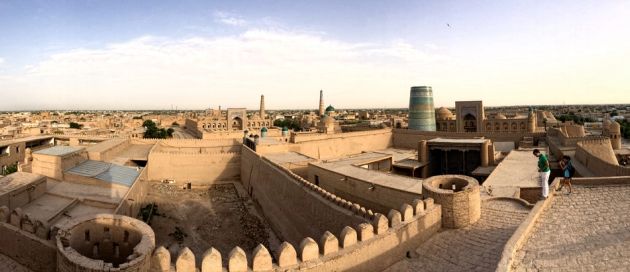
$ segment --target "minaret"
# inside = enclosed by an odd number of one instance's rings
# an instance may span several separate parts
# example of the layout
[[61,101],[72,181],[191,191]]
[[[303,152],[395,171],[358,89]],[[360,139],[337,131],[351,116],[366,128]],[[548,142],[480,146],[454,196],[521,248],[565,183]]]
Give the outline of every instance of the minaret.
[[320,117],[324,115],[324,107],[323,94],[323,90],[320,90],[320,94],[319,109],[319,115]]
[[259,114],[261,119],[265,119],[266,117],[265,108],[265,104],[264,95],[261,95],[260,101],[260,105]]

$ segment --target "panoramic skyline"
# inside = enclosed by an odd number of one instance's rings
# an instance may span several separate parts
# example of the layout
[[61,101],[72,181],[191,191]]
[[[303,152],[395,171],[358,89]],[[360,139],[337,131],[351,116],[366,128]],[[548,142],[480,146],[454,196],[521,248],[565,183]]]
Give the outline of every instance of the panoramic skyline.
[[487,106],[510,105],[630,103],[630,67],[630,1],[555,1],[551,2],[435,1],[359,1],[339,3],[335,1],[298,2],[294,1],[235,1],[212,3],[201,1],[162,2],[146,1],[67,1],[50,3],[46,1],[0,1],[0,110],[79,109],[197,109],[220,106],[258,108],[260,94],[265,94],[268,109],[316,108],[320,89],[324,89],[325,103],[340,108],[407,107],[410,86],[424,85],[433,86],[435,106],[453,107],[456,100],[483,100]]

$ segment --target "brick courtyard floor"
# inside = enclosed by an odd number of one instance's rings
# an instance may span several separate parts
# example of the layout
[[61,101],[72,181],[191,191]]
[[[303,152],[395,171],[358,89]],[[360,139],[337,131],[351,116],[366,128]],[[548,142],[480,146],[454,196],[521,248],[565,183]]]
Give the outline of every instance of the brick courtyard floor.
[[521,272],[528,271],[630,271],[630,186],[626,185],[588,186],[574,186],[572,195],[559,194],[553,198],[550,206],[543,213],[536,223],[531,235],[521,250],[517,252],[517,260],[513,270]]
[[32,272],[31,270],[14,261],[14,260],[2,254],[0,254],[0,271],[21,272]]
[[418,256],[404,260],[390,267],[386,272],[403,271],[433,271],[437,272],[448,271],[495,271],[505,244],[528,214],[530,210],[515,202],[504,200],[496,200],[482,203],[481,219],[473,225],[462,229],[441,231],[417,249]]

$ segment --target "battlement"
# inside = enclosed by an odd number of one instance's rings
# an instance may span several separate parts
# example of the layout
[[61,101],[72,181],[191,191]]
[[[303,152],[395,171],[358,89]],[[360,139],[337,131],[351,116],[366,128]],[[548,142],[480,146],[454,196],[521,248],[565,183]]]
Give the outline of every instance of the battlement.
[[602,136],[586,139],[578,142],[575,153],[574,158],[596,176],[608,177],[613,176],[630,176],[630,168],[620,166],[617,161],[611,141],[608,137],[600,137]]
[[[353,227],[347,226],[336,236],[327,230],[317,241],[310,237],[305,237],[297,247],[285,241],[281,244],[273,258],[269,250],[261,244],[257,246],[249,256],[243,249],[237,246],[226,255],[213,248],[208,249],[202,256],[195,256],[189,248],[184,248],[180,250],[177,256],[172,256],[166,248],[160,247],[153,252],[151,263],[151,271],[167,272],[172,271],[178,272],[199,270],[203,272],[220,271],[236,272],[241,271],[284,271],[288,270],[301,271],[380,271],[399,259],[403,258],[406,251],[411,250],[434,234],[439,229],[441,214],[441,209],[439,205],[435,205],[433,199],[416,200],[411,204],[403,204],[399,210],[391,210],[387,216],[378,213],[373,215],[370,224],[363,223]],[[201,267],[196,267],[196,261],[199,257],[201,261]],[[392,259],[391,254],[400,254],[398,259]],[[227,266],[222,265],[225,258]]]
[[6,206],[0,206],[0,222],[9,224],[25,232],[33,234],[40,238],[44,240],[51,240],[50,230],[50,226],[43,222],[39,220],[33,219],[30,218],[29,214],[23,212],[21,208],[17,208],[12,211]]
[[314,192],[326,200],[361,217],[371,220],[373,219],[375,213],[371,210],[364,207],[356,203],[351,202],[341,198],[310,182],[298,175],[293,172],[289,169],[270,160],[262,155],[261,159],[269,163],[282,171],[295,181],[308,190]]
[[610,138],[602,136],[591,136],[586,138],[585,138],[577,143],[578,146],[591,145],[608,145],[611,143]]

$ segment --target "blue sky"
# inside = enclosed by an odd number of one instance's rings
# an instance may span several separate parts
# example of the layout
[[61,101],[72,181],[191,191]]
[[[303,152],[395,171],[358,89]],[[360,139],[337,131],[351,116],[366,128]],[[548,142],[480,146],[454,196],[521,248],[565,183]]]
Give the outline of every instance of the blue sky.
[[409,87],[415,85],[433,85],[437,106],[453,106],[456,100],[483,100],[488,105],[587,103],[630,103],[630,2],[626,1],[212,1],[0,1],[0,110],[55,108],[116,109],[180,107],[199,109],[212,106],[257,108],[259,94],[265,93],[268,108],[316,108],[319,89],[324,89],[327,102],[340,108],[365,107],[406,107]]

